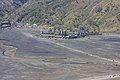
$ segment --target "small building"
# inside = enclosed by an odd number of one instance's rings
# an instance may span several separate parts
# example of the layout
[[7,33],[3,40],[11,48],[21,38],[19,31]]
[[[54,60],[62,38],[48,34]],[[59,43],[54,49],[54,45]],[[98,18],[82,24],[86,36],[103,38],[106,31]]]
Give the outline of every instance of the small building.
[[5,28],[10,28],[11,26],[11,22],[8,20],[4,21],[2,21],[0,27],[0,29]]

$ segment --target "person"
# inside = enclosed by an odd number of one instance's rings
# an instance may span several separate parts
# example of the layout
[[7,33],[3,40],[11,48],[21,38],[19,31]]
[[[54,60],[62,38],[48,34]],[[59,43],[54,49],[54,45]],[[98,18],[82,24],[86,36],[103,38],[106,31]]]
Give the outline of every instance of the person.
[[4,48],[2,54],[5,55],[5,50]]

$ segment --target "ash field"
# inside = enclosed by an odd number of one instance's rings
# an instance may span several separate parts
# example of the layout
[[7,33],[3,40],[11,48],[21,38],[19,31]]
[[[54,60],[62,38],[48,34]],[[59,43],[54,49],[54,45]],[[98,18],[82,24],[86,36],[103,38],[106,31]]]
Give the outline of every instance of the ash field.
[[20,29],[14,28],[10,30],[1,30],[0,33],[0,43],[7,45],[13,46],[17,48],[16,55],[13,57],[4,56],[2,53],[2,49],[0,49],[0,80],[120,80],[120,34],[116,34],[106,33],[102,35],[94,35],[83,38],[73,39],[48,39],[42,38],[38,36],[39,32],[39,30],[31,29],[28,28],[24,29]]

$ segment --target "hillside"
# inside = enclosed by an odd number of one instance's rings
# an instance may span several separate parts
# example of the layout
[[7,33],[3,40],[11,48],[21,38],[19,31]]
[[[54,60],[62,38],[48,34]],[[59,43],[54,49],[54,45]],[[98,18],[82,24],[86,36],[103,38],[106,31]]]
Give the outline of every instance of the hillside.
[[0,20],[2,20],[2,19],[7,17],[7,16],[13,12],[18,8],[22,6],[26,1],[27,3],[27,0],[0,0]]
[[91,28],[92,28],[95,32],[96,28],[100,28],[102,32],[103,31],[120,31],[120,0],[29,0],[28,2],[23,5],[23,6],[19,8],[12,14],[7,17],[13,20],[18,22],[19,24],[20,22],[27,23],[25,22],[33,24],[34,23],[35,23],[39,25],[44,25],[53,26],[59,28],[77,29],[82,26],[84,27]]

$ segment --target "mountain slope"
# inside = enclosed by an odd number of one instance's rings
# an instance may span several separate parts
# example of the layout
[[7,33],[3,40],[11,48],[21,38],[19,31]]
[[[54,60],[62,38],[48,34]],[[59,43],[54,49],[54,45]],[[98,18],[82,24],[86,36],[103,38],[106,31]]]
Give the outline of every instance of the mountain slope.
[[18,8],[22,6],[24,3],[28,1],[29,0],[0,0],[0,19],[2,19],[8,16],[8,14],[12,13],[13,12]]
[[57,27],[71,28],[75,28],[77,29],[82,26],[90,28],[93,28],[94,31],[96,27],[97,28],[100,27],[102,31],[109,30],[115,31],[120,29],[120,0],[29,0],[28,2],[24,4],[21,8],[17,9],[9,18],[16,20],[14,21],[21,22],[26,23],[26,22],[34,24],[32,23],[35,23],[41,25],[45,25]]

